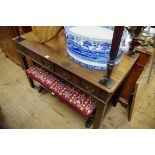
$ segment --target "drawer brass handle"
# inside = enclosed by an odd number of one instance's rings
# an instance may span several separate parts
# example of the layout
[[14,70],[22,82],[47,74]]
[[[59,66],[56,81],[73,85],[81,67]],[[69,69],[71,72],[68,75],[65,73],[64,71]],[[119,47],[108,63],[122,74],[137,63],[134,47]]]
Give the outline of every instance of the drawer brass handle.
[[22,51],[22,53],[26,54],[26,50],[24,49],[20,51]]
[[48,69],[53,69],[53,65],[44,64],[46,65],[44,66]]
[[47,68],[49,68],[51,67],[47,64],[45,64],[46,69]]
[[37,56],[33,55],[33,58],[36,59],[36,57]]
[[90,93],[94,93],[95,92],[94,89],[91,88],[87,86],[84,88]]
[[67,79],[71,79],[70,78],[69,74],[65,73],[63,73],[63,75],[64,79],[69,80]]

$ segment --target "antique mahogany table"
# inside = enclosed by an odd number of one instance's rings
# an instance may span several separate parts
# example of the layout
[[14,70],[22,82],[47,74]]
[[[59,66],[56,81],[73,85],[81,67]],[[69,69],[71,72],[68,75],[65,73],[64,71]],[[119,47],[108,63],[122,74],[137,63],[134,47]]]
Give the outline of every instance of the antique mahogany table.
[[[72,85],[86,93],[92,97],[92,101],[96,104],[97,108],[93,124],[93,128],[98,128],[104,115],[107,106],[110,101],[114,95],[117,91],[119,87],[127,76],[138,58],[138,54],[135,58],[128,56],[125,52],[122,56],[121,61],[119,65],[115,67],[111,75],[111,77],[115,82],[111,90],[99,83],[99,81],[105,73],[105,71],[92,70],[80,65],[76,63],[67,56],[65,35],[62,29],[61,32],[53,39],[43,44],[37,42],[31,39],[32,32],[30,32],[21,36],[23,39],[19,40],[15,39],[16,41],[16,47],[20,57],[23,69],[25,70],[29,67],[26,60],[26,57],[30,58],[34,62],[44,67],[51,72],[58,76],[64,80],[68,83]],[[35,87],[33,81],[28,77],[27,77],[31,86],[31,87]]]

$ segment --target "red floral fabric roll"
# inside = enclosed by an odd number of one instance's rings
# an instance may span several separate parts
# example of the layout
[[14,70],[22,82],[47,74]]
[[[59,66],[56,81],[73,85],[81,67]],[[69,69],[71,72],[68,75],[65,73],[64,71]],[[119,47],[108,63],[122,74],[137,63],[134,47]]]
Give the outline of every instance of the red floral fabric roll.
[[48,89],[62,100],[67,103],[69,104],[80,112],[83,116],[87,117],[91,115],[94,110],[96,109],[96,105],[92,103],[91,99],[83,92],[74,87],[67,84],[59,78],[52,74],[47,71],[47,70],[40,66],[36,65],[26,70],[26,74],[30,77],[38,82],[43,86]]

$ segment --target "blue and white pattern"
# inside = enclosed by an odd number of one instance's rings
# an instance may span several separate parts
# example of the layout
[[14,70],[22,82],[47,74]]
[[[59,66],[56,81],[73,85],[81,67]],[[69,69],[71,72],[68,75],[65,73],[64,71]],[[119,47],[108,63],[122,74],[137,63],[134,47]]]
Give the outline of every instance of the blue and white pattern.
[[[109,55],[111,47],[111,44],[112,40],[106,39],[93,38],[87,37],[71,32],[70,29],[73,26],[66,26],[65,29],[67,44],[67,49],[69,57],[79,64],[92,69],[103,70],[105,70],[107,67],[107,63],[109,59]],[[117,65],[120,62],[121,56],[124,50],[128,50],[126,44],[126,38],[128,37],[128,33],[127,30],[124,30],[120,46],[118,54],[116,60],[115,60]],[[114,30],[114,26],[101,26],[104,28],[109,29],[113,31]]]

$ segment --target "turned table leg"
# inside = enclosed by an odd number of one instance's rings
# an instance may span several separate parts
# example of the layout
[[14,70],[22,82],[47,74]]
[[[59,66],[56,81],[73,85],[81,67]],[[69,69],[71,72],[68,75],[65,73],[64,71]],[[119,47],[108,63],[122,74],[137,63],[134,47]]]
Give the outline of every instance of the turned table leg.
[[124,28],[123,26],[116,26],[113,34],[112,44],[111,46],[110,53],[109,57],[110,56],[109,60],[107,64],[107,69],[106,73],[103,77],[99,82],[101,84],[109,89],[111,89],[113,86],[115,82],[114,80],[110,78],[111,75],[116,64],[115,61],[116,58],[119,50],[120,45],[123,32]]
[[[27,70],[29,68],[27,62],[26,57],[23,55],[19,53],[20,60],[22,65],[23,70]],[[26,75],[29,83],[32,88],[36,87],[35,86],[34,82],[31,78]]]

